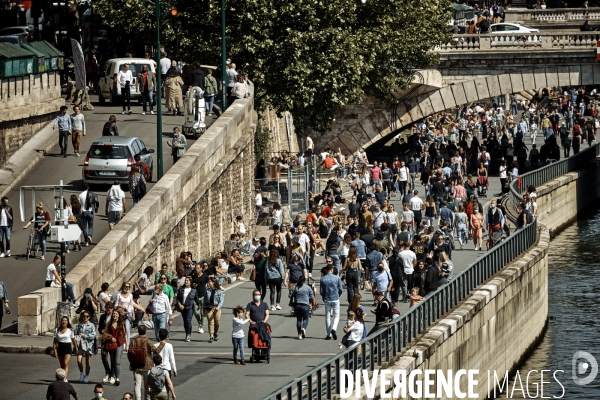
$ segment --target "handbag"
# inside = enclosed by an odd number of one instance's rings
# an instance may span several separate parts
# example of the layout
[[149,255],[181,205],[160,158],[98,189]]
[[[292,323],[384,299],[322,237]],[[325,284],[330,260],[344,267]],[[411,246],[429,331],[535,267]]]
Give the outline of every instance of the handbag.
[[77,223],[77,217],[76,219],[75,215],[71,214],[68,219],[69,224],[70,223],[74,223],[73,224]]
[[252,271],[250,275],[250,278],[248,278],[252,281],[255,281],[256,279],[257,272],[256,271],[256,266]]
[[292,290],[292,296],[288,305],[291,307],[295,307],[297,302],[297,291],[295,287]]
[[61,286],[61,285],[57,279],[54,279],[51,283],[50,287],[55,288],[60,288]]
[[103,333],[102,337],[103,347],[104,352],[108,352],[116,350],[118,346],[116,342],[112,342],[113,336],[108,333]]
[[365,289],[366,291],[370,291],[372,290],[372,286],[370,281],[366,280],[368,281],[365,281]]

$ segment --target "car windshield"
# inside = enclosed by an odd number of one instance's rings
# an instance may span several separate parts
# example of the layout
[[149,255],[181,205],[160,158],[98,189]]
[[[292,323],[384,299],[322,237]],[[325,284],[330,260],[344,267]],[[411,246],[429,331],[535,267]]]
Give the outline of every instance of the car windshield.
[[[142,73],[142,69],[144,65],[148,66],[150,72],[151,68],[149,64],[129,64],[129,69],[132,73],[132,77],[137,77],[137,75]],[[119,71],[123,71],[124,69],[124,64],[119,65]]]
[[128,159],[131,155],[128,146],[120,146],[92,145],[88,153],[88,157],[92,158],[103,159]]

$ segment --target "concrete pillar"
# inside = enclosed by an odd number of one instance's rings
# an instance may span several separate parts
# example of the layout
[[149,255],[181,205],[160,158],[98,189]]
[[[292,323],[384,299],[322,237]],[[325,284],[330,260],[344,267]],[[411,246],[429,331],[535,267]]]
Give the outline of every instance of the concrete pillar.
[[504,95],[505,97],[505,107],[504,105],[505,110],[510,110],[510,105],[511,107],[510,100],[510,94],[508,93]]

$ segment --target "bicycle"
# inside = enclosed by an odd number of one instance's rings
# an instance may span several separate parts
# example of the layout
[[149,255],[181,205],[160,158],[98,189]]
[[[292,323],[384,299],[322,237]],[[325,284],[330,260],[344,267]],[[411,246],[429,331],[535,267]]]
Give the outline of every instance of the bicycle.
[[30,228],[30,232],[28,240],[26,253],[26,257],[27,261],[29,259],[32,252],[33,252],[33,258],[37,257],[37,253],[39,248],[38,237],[36,233],[36,229],[34,228]]

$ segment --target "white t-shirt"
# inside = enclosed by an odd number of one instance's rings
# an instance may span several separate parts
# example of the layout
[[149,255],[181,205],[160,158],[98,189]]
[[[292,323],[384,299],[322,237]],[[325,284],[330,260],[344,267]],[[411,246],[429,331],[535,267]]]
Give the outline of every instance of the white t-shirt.
[[105,310],[106,303],[104,299],[106,299],[108,298],[110,303],[110,295],[104,292],[101,292],[99,296],[99,300],[101,312]]
[[184,288],[184,295],[183,302],[185,303],[190,292],[191,292],[191,288]]
[[67,328],[67,329],[64,333],[60,333],[60,327],[55,330],[54,338],[56,338],[59,343],[72,343],[72,339],[74,339],[74,333],[71,329]]
[[273,210],[272,214],[273,218],[278,220],[281,221],[282,210],[280,209],[276,209],[278,210]]
[[255,200],[255,205],[258,206],[262,206],[262,196],[259,192],[257,195],[256,193]]
[[[169,343],[165,343],[165,344],[162,350],[159,354],[161,355],[163,362],[161,366],[163,369],[171,371],[177,371],[175,361],[173,350],[173,346]],[[158,347],[161,343],[156,343],[153,347]]]
[[385,218],[387,215],[387,213],[383,211],[378,212],[380,213],[374,212],[373,213],[373,226],[374,228],[378,228],[385,222]]
[[127,81],[129,81],[131,85],[133,81],[133,76],[131,70],[125,71],[123,70],[118,72],[117,81],[123,86],[125,85]]
[[400,167],[399,170],[398,177],[399,175],[399,181],[407,181],[408,177],[408,168],[406,167]]
[[90,205],[86,203],[88,191],[87,190],[79,194],[79,199],[82,205],[82,211],[94,211],[93,207]]
[[165,57],[161,59],[160,60],[160,72],[162,75],[166,75],[167,72],[171,66],[171,60],[166,57]]
[[306,136],[307,149],[312,149],[310,150],[314,149],[314,143],[312,139],[313,138],[307,137]]
[[298,241],[303,250],[304,254],[307,254],[308,247],[310,243],[310,238],[304,233],[303,233],[298,237]]
[[397,224],[397,216],[398,216],[397,212],[393,211],[395,212],[387,212],[388,223],[391,224]]
[[46,282],[47,281],[53,281],[55,278],[55,274],[54,276],[53,271],[56,271],[56,267],[53,262],[47,268]]
[[131,313],[133,310],[133,297],[131,293],[128,293],[126,298],[122,297],[123,295],[122,293],[118,293],[115,303],[115,308],[121,306],[126,310]]
[[247,233],[246,232],[245,226],[243,222],[239,222],[239,233],[243,234]]
[[410,250],[402,250],[399,254],[399,256],[402,260],[405,274],[412,274],[414,270],[414,268],[413,261],[416,261],[416,256],[414,252]]
[[507,167],[505,166],[500,166],[499,172],[500,172],[499,178],[500,177],[502,179],[506,179],[507,177]]
[[4,207],[0,209],[0,226],[9,226],[8,221],[8,215]]
[[113,185],[107,193],[107,197],[109,200],[109,211],[123,211],[123,205],[122,201],[125,197],[125,194],[119,185]]
[[414,211],[420,211],[423,204],[423,200],[418,197],[414,197],[410,200],[411,210]]

